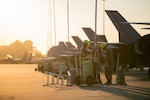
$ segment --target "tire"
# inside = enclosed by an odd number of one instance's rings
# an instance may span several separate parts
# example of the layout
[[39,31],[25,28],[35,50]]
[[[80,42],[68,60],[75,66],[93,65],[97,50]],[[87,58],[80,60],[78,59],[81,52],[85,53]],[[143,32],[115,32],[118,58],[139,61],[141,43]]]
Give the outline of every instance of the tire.
[[35,68],[35,71],[37,71],[37,68]]
[[86,84],[89,85],[93,85],[94,81],[94,78],[90,75],[86,77]]
[[150,68],[149,66],[148,75],[149,77],[150,75]]
[[140,71],[144,71],[144,67],[140,67]]
[[80,76],[76,76],[75,79],[75,83],[76,85],[80,85],[81,83],[81,77]]

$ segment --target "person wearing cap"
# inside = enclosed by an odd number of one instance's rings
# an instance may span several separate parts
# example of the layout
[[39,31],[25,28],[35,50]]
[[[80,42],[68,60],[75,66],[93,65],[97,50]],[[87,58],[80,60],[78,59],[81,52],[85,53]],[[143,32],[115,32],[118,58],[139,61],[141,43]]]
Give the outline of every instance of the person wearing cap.
[[102,43],[100,44],[101,52],[102,52],[105,59],[105,76],[107,80],[107,82],[103,84],[109,85],[112,84],[112,71],[114,63],[113,62],[113,54],[111,53],[113,53],[111,49],[112,48],[108,48],[108,44],[106,43]]
[[90,56],[90,54],[92,51],[88,49],[88,47],[90,44],[90,43],[88,40],[84,40],[83,43],[83,47],[81,49],[81,56],[83,57],[87,57],[89,54]]

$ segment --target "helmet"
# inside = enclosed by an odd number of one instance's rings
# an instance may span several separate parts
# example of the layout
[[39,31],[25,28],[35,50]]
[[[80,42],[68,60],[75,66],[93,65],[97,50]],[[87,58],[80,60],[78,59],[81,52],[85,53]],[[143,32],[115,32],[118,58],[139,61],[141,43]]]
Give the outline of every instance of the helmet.
[[107,45],[107,43],[101,43],[100,45],[100,49],[101,47],[102,49],[106,47]]
[[83,43],[89,45],[89,41],[88,40],[84,40]]

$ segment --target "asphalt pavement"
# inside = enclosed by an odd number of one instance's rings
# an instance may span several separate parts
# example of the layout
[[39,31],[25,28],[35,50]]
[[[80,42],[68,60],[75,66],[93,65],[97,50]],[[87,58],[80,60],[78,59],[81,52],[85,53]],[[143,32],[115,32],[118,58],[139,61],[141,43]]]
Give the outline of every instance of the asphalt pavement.
[[[47,75],[40,72],[33,70],[38,66],[35,64],[1,64],[0,67],[0,100],[150,100],[150,79],[147,75],[147,68],[145,68],[143,72],[138,69],[132,69],[126,72],[125,73],[125,81],[128,85],[117,85],[116,82],[116,74],[113,74],[113,78],[112,85],[106,86],[108,85],[99,84],[95,84],[91,86],[82,85],[78,86],[75,85],[71,86],[67,86],[66,80],[64,81],[64,85],[61,85],[61,81],[60,79],[57,85],[57,79],[55,79],[54,83],[56,84],[52,85],[52,78],[53,77],[49,76],[49,85],[47,85]],[[103,72],[102,71],[101,76],[102,82],[105,83],[106,81],[105,77]]]

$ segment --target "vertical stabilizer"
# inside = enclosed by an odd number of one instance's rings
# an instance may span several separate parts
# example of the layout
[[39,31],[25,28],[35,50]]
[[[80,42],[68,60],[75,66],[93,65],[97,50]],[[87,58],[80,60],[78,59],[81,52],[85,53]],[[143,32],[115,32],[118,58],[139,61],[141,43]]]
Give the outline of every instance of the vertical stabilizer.
[[66,46],[67,44],[67,49],[68,47],[71,48],[75,48],[75,46],[70,42],[65,42]]
[[94,41],[94,38],[96,34],[96,41],[101,42],[107,42],[106,37],[103,35],[98,35],[90,28],[82,28],[83,30],[86,34],[90,41]]
[[82,46],[82,40],[77,36],[72,36],[73,39],[77,45],[78,48],[81,48]]
[[133,41],[140,37],[141,37],[139,33],[128,23],[125,24],[124,22],[127,22],[125,18],[122,17],[118,11],[108,10],[106,10],[106,12],[109,17],[116,28],[118,30],[119,34],[119,42]]
[[27,52],[25,52],[21,60],[23,62],[25,62],[27,59]]
[[96,35],[101,38],[101,41],[99,42],[107,42],[106,36],[104,35]]
[[30,53],[28,57],[27,62],[31,62],[32,60],[32,56],[33,58],[32,53]]

